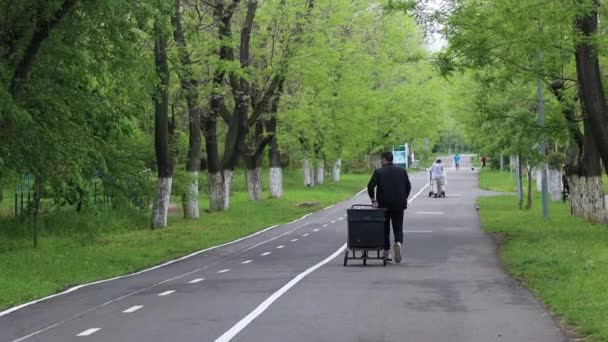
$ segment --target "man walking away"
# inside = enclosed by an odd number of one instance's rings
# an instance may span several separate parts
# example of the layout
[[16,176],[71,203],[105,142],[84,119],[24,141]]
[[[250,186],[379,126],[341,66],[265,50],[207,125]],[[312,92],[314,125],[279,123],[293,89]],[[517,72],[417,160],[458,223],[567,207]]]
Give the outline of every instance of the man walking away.
[[453,158],[454,160],[455,167],[457,171],[458,171],[460,167],[460,163],[461,157],[458,153],[456,153]]
[[384,152],[381,156],[381,161],[382,167],[375,170],[368,184],[368,193],[373,206],[387,209],[387,214],[388,218],[385,224],[385,238],[384,253],[387,258],[389,257],[390,243],[390,227],[392,223],[395,242],[394,249],[396,263],[401,262],[401,247],[403,243],[403,223],[404,211],[407,207],[407,200],[411,191],[411,184],[407,173],[405,169],[393,165],[393,156],[391,152]]
[[482,164],[482,168],[485,168],[486,167],[487,159],[487,158],[484,154],[481,159]]
[[431,174],[431,180],[432,184],[431,184],[434,195],[435,198],[440,196],[444,194],[444,190],[443,187],[445,179],[444,171],[443,167],[441,163],[441,159],[437,159],[431,168],[430,172]]

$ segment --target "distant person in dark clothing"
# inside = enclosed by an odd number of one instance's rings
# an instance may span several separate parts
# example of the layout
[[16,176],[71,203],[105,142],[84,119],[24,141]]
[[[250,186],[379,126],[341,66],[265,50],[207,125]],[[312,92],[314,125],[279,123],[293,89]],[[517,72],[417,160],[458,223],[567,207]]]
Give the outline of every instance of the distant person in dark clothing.
[[487,158],[484,154],[481,159],[482,164],[482,168],[485,168],[486,167],[487,159]]
[[385,208],[389,219],[385,224],[385,240],[384,253],[388,258],[390,247],[390,225],[392,224],[395,241],[394,249],[395,257],[395,261],[399,263],[401,260],[401,247],[403,243],[403,223],[404,211],[407,207],[407,200],[411,191],[411,184],[407,173],[405,169],[393,165],[393,156],[391,152],[386,152],[381,155],[382,167],[375,170],[368,184],[368,193],[374,207]]

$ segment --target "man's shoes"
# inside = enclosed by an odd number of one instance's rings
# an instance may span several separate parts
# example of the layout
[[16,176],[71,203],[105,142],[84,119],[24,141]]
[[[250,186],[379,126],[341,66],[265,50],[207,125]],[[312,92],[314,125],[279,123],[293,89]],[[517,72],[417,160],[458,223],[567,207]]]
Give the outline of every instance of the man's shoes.
[[401,244],[402,243],[399,242],[395,243],[394,247],[395,261],[398,263],[400,263],[402,259],[401,256]]

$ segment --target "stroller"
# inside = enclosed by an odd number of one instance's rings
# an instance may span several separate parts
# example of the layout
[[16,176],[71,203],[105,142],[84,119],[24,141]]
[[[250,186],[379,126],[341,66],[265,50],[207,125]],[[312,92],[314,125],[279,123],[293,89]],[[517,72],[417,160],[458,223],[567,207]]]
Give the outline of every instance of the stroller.
[[430,188],[429,195],[427,196],[436,198],[441,197],[446,197],[446,191],[445,193],[447,181],[445,173],[444,173],[442,178],[438,178],[434,179],[433,180],[431,171],[429,169],[429,182]]

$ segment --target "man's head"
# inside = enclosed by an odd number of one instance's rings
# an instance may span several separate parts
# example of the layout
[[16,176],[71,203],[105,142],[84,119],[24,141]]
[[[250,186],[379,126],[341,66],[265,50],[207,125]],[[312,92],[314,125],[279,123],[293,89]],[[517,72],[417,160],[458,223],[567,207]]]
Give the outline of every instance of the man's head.
[[436,162],[436,163],[441,164],[441,159],[437,159]]
[[393,156],[392,152],[383,152],[381,155],[381,164],[383,165],[392,164],[393,162]]

